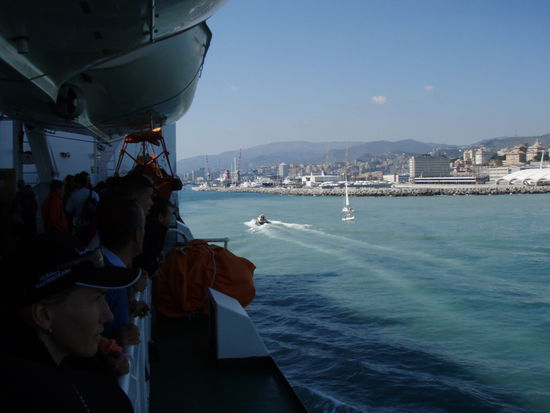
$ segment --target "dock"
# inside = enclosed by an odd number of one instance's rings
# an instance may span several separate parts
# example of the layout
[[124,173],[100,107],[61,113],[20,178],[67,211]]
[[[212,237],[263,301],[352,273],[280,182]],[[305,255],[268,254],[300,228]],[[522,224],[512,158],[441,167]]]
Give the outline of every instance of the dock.
[[[537,194],[550,193],[550,186],[499,185],[486,184],[480,185],[409,185],[403,184],[387,188],[349,188],[349,195],[355,197],[379,197],[383,196],[398,197],[423,196],[455,196],[478,195],[500,195],[523,194]],[[258,193],[273,194],[295,196],[344,196],[344,188],[335,188],[331,189],[319,188],[298,188],[276,187],[258,187],[254,188],[246,187],[194,187],[193,189],[199,191],[212,191],[236,193]]]

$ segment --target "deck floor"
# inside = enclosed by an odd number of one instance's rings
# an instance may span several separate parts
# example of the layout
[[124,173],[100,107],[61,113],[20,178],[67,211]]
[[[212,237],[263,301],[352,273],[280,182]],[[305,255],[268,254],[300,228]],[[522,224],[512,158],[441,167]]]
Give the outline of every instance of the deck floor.
[[153,325],[153,338],[158,354],[158,360],[151,359],[151,378],[150,413],[171,412],[304,412],[303,406],[297,404],[291,392],[270,368],[269,363],[248,361],[242,362],[220,363],[215,359],[213,347],[210,342],[208,320],[165,320],[157,320]]

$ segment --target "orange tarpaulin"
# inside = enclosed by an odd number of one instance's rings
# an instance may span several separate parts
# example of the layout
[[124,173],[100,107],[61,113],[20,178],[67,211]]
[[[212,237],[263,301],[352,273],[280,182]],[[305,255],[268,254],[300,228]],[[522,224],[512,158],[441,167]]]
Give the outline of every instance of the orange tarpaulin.
[[162,314],[168,317],[181,318],[192,312],[199,311],[206,313],[208,309],[207,293],[209,286],[238,300],[243,307],[249,304],[255,296],[255,289],[253,281],[254,264],[247,259],[234,255],[227,249],[214,245],[210,245],[206,242],[201,240],[192,240],[186,246],[175,248],[169,252],[154,279],[153,290],[153,298],[156,309]]
[[128,173],[136,173],[148,176],[152,180],[159,195],[165,199],[169,200],[171,195],[172,191],[177,191],[182,189],[183,185],[179,177],[171,176],[162,168],[160,168],[156,162],[151,162],[144,165],[139,164],[135,166],[133,170]]

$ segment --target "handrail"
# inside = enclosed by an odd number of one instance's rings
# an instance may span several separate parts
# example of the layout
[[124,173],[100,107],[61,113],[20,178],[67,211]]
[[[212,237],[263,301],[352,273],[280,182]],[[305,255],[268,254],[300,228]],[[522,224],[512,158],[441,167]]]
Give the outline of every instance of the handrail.
[[[151,314],[143,317],[136,317],[131,321],[140,329],[140,344],[125,347],[124,352],[129,361],[130,369],[129,373],[119,378],[119,384],[131,400],[135,413],[147,413],[149,410],[149,380],[148,373],[150,370],[148,349],[151,338]],[[148,280],[147,286],[143,292],[138,292],[135,296],[136,300],[145,302],[151,307],[151,281]]]
[[223,237],[221,238],[201,238],[201,240],[208,242],[223,242],[224,244],[224,248],[227,249],[228,243],[230,239],[227,237]]
[[[219,238],[199,238],[202,240],[208,242],[223,242],[224,244],[224,248],[227,249],[228,243],[231,240],[227,237],[221,237]],[[169,232],[173,232],[177,234],[182,236],[185,240],[186,238],[186,234],[182,231],[178,229],[174,228],[169,228],[168,230]]]

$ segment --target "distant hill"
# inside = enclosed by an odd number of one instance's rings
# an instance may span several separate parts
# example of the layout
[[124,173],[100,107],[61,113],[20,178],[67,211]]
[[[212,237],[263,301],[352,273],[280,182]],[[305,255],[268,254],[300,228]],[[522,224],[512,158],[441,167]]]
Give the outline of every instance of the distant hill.
[[[454,145],[421,142],[413,140],[360,142],[356,141],[340,142],[318,142],[296,141],[282,142],[260,145],[242,150],[241,161],[241,169],[256,168],[262,166],[274,165],[284,162],[288,164],[311,164],[324,162],[327,158],[331,161],[345,161],[347,151],[349,161],[366,158],[370,155],[380,155],[389,153],[424,154],[436,149],[450,149],[449,154],[456,152],[453,156],[459,156],[458,149],[462,148],[484,146],[496,152],[498,150],[505,147],[512,147],[519,144],[533,144],[538,138],[544,146],[550,147],[550,134],[540,136],[524,137],[503,137],[486,139],[474,144],[461,147]],[[234,158],[238,157],[239,151],[235,150],[213,155],[208,155],[210,169],[233,169]],[[185,172],[205,167],[205,156],[197,156],[184,159],[177,162],[178,171]]]
[[[304,141],[281,142],[255,146],[251,148],[242,149],[241,162],[241,169],[245,169],[278,164],[282,162],[300,164],[320,163],[328,159],[332,161],[344,161],[348,151],[349,160],[352,161],[368,154],[378,155],[391,152],[418,154],[425,153],[437,148],[444,148],[453,147],[452,145],[425,143],[413,140],[403,140],[394,142],[386,141],[362,142],[353,141],[345,142],[321,142],[317,143]],[[232,169],[234,158],[238,157],[239,151],[230,151],[215,155],[208,155],[210,169]],[[183,172],[205,167],[205,156],[197,156],[177,161],[178,171]]]
[[497,151],[503,148],[507,147],[511,147],[522,144],[532,145],[537,139],[541,142],[544,147],[550,147],[550,134],[546,134],[541,136],[519,137],[503,137],[488,139],[480,141],[477,145],[482,145],[494,151]]

